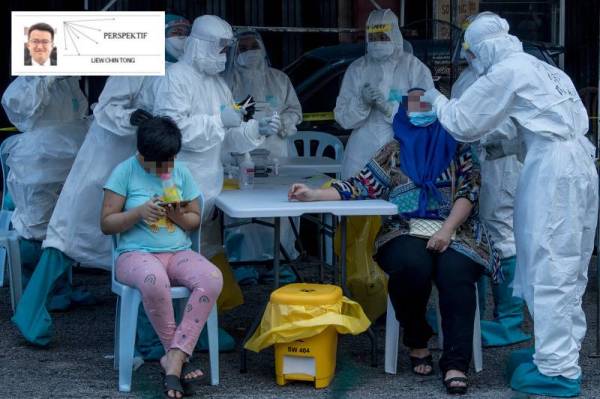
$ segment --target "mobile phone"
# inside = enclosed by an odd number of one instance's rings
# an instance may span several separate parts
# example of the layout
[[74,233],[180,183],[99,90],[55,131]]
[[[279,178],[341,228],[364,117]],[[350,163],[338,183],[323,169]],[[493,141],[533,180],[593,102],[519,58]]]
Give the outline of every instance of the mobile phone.
[[158,202],[157,204],[162,207],[168,207],[170,204],[172,207],[176,207],[178,203],[179,203],[181,207],[183,207],[187,206],[190,202],[191,201],[179,201],[177,202]]

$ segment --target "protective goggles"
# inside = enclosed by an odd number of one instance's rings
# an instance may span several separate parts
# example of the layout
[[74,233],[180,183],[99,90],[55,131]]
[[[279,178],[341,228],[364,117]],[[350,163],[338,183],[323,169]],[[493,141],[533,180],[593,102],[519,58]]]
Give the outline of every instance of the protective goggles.
[[234,38],[219,38],[200,35],[194,34],[192,33],[190,36],[197,39],[214,43],[215,46],[219,48],[223,48],[232,46],[236,43],[236,39]]

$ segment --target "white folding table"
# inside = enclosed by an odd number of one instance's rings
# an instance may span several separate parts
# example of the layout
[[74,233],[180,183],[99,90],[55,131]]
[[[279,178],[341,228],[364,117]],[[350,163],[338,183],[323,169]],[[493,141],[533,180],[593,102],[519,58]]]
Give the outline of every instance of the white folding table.
[[[279,273],[280,221],[281,217],[295,217],[310,213],[331,214],[340,217],[341,241],[340,267],[341,271],[341,286],[345,295],[350,296],[346,283],[346,245],[347,239],[346,216],[354,216],[393,215],[397,213],[397,207],[392,203],[382,200],[321,201],[309,202],[288,201],[288,192],[290,185],[295,182],[301,182],[315,188],[319,187],[328,179],[322,176],[305,179],[300,179],[288,176],[276,176],[278,177],[259,178],[255,179],[255,187],[250,190],[240,190],[224,191],[217,197],[216,206],[229,216],[235,218],[256,218],[263,217],[274,218],[274,252],[273,257],[274,289],[279,288]],[[375,336],[370,329],[369,334],[372,344],[372,363],[376,364],[376,345]],[[258,325],[261,317],[258,317],[245,338],[244,344]],[[245,351],[242,346],[241,372],[245,372]]]

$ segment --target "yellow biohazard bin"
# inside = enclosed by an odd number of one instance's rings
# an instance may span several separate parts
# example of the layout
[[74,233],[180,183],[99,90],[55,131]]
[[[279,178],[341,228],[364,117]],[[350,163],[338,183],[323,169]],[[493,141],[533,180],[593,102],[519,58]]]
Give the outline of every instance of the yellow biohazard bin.
[[[284,385],[291,380],[314,381],[315,388],[323,388],[329,385],[335,374],[338,332],[333,324],[316,335],[286,343],[275,343],[275,358],[276,380],[277,384]],[[315,307],[324,306],[324,310],[329,305],[334,305],[342,302],[342,292],[339,287],[332,285],[299,283],[301,284],[290,284],[274,291],[270,296],[271,303],[279,305],[294,305]]]

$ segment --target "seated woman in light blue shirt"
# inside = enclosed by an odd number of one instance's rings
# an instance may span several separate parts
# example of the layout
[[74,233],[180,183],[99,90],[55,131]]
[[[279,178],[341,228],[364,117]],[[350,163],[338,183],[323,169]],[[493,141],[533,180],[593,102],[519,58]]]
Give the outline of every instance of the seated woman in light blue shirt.
[[[119,255],[116,264],[116,279],[122,283],[140,290],[145,311],[163,346],[166,354],[160,360],[165,376],[163,386],[166,397],[181,398],[184,394],[184,386],[200,378],[203,372],[193,367],[183,367],[192,353],[207,318],[221,291],[223,282],[220,270],[201,255],[191,250],[191,241],[188,233],[198,228],[201,221],[201,212],[197,201],[200,191],[188,169],[184,165],[174,160],[181,147],[181,133],[175,122],[166,117],[147,118],[139,125],[137,133],[137,154],[118,165],[104,186],[105,191],[101,222],[102,231],[106,234],[120,234],[117,251]],[[182,321],[176,326],[170,291],[171,284],[188,288],[191,292]],[[172,195],[177,195],[178,202],[170,202]],[[176,192],[167,192],[176,186]]]

